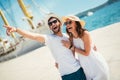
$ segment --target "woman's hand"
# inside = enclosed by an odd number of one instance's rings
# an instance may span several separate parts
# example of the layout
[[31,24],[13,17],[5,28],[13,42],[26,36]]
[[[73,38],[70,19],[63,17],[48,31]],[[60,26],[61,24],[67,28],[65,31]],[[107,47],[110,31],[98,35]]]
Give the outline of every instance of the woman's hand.
[[63,45],[64,46],[67,48],[70,48],[71,44],[70,41],[63,40],[61,41]]
[[3,26],[6,28],[6,32],[8,36],[13,32],[16,32],[16,28],[14,27],[9,26],[5,25]]

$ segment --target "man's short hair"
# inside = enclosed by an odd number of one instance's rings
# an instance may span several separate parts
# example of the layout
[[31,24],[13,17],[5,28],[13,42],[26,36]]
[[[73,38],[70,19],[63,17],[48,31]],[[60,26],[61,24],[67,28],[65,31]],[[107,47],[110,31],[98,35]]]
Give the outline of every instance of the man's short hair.
[[50,17],[48,20],[48,22],[53,18],[57,19],[61,24],[61,21],[56,17]]

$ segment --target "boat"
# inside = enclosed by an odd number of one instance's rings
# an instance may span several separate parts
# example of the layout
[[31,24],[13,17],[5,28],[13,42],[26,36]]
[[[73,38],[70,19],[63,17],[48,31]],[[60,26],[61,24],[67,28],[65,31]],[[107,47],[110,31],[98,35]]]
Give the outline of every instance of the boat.
[[90,10],[87,14],[87,16],[92,16],[93,14],[92,10],[91,12]]
[[[0,58],[0,62],[3,61],[8,60],[15,57],[25,54],[31,51],[40,47],[44,46],[44,44],[36,41],[25,38],[22,36],[20,36],[16,38],[15,34],[13,33],[12,32],[11,36],[14,40],[14,44],[12,44],[10,48],[5,51],[4,46],[1,46],[0,49],[0,53],[1,51],[0,56],[1,54]],[[38,21],[38,25],[36,27],[34,24],[32,20],[34,16],[33,16],[28,12],[26,7],[23,1],[24,0],[17,0],[21,9],[23,12],[25,16],[23,19],[24,20],[26,19],[28,22],[31,28],[31,30],[28,30],[31,32],[43,34],[48,34],[52,32],[48,29],[49,28],[45,26],[45,22],[44,22],[45,20]],[[10,25],[7,20],[7,19],[4,14],[2,10],[0,10],[0,15],[1,15],[5,25]],[[45,11],[43,12],[42,10],[43,14],[47,15],[50,14],[52,14],[47,12],[47,14]],[[35,2],[32,3],[36,4]],[[8,41],[10,44],[9,40]]]

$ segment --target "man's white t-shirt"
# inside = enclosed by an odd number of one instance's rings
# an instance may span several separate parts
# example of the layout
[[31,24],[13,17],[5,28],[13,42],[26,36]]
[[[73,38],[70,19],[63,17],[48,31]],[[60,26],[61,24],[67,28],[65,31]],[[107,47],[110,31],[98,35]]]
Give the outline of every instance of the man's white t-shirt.
[[63,46],[62,42],[60,41],[63,40],[68,40],[68,39],[64,34],[63,37],[61,37],[51,34],[48,35],[46,35],[45,38],[45,43],[49,48],[50,49],[52,54],[56,61],[59,65],[58,64],[60,75],[61,73],[61,76],[69,74],[75,72],[80,68],[80,64],[79,63],[75,58],[73,55],[72,51],[69,49]]

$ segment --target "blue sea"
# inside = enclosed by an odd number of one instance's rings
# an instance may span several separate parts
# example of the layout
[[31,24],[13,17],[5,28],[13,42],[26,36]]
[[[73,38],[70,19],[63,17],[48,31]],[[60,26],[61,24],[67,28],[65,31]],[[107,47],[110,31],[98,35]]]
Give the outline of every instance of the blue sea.
[[[82,18],[80,19],[83,19],[86,23],[85,28],[89,31],[95,30],[96,29],[101,28],[114,23],[120,22],[120,1],[113,3],[100,9],[93,13],[94,14],[90,16],[86,16]],[[65,32],[65,26],[63,29],[63,32]]]

